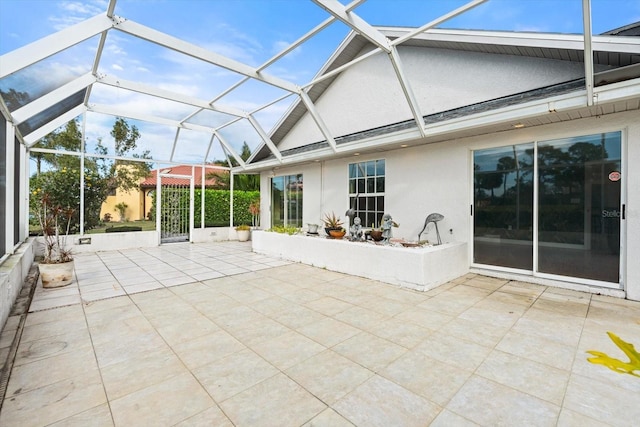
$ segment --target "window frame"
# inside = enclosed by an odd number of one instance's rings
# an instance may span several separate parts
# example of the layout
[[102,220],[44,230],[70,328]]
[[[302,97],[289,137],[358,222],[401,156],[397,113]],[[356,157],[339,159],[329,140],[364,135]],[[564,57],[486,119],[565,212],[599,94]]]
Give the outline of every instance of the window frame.
[[348,195],[349,207],[355,211],[355,217],[359,217],[365,227],[379,227],[385,211],[386,171],[386,159],[380,158],[357,162],[349,163],[348,168]]
[[[277,226],[294,227],[301,228],[303,224],[304,190],[303,191],[304,181],[304,173],[295,173],[297,174],[282,175],[271,177],[270,182],[270,207],[271,227]],[[275,200],[274,183],[281,180],[282,185],[281,194],[278,203],[281,208],[281,213],[277,214],[275,209],[277,204]],[[295,219],[291,215],[291,205],[296,204],[295,213]],[[295,189],[295,197],[291,197],[294,192]],[[291,188],[294,184],[296,188]]]

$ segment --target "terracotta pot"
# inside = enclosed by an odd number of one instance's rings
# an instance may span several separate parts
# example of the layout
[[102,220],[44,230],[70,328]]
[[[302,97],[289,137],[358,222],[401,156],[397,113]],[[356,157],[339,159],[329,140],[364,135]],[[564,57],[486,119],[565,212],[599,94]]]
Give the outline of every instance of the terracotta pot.
[[379,241],[383,240],[382,231],[380,230],[371,230],[370,233],[371,238],[375,241]]
[[73,277],[74,261],[70,261],[65,263],[45,264],[40,263],[38,266],[42,283],[44,288],[53,288],[66,286],[72,283]]
[[337,239],[342,239],[346,233],[346,230],[342,229],[330,229],[329,232],[329,234],[332,238]]

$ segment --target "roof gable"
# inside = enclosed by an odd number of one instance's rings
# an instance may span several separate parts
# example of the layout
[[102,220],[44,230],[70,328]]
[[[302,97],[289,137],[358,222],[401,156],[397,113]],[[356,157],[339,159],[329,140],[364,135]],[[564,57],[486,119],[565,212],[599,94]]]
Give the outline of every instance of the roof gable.
[[[194,184],[195,187],[201,187],[203,182],[203,173],[205,178],[204,181],[206,188],[216,186],[218,180],[214,177],[207,177],[207,175],[215,173],[230,173],[225,168],[209,165],[203,166],[181,165],[174,165],[168,167],[152,170],[151,175],[140,183],[140,188],[156,188],[158,173],[163,174],[191,176],[193,170]],[[163,185],[183,186],[188,187],[190,184],[190,180],[173,176],[162,177],[161,181]]]
[[[443,49],[455,51],[522,57],[561,61],[576,64],[582,69],[584,58],[583,54],[584,42],[581,35],[544,34],[486,31],[444,30],[432,29],[403,42],[401,46]],[[626,40],[608,35],[593,36],[594,63],[600,70],[640,64],[640,40]],[[313,96],[313,100],[317,102],[336,80],[337,75],[332,75],[332,71],[365,55],[368,51],[375,50],[375,46],[361,36],[351,33],[322,69],[316,78],[320,82],[308,88],[309,94]],[[283,117],[271,134],[272,141],[278,146],[307,113],[306,105],[297,101]],[[412,28],[384,27],[377,28],[391,40],[396,40],[411,32]],[[255,163],[270,157],[272,152],[264,145],[252,158],[251,162]],[[626,72],[619,74],[631,79],[638,74],[634,71],[630,75]],[[316,144],[321,141],[306,141],[301,145]],[[384,127],[392,123],[381,123],[371,128]],[[333,137],[342,141],[346,135]],[[322,81],[324,75],[331,76]]]

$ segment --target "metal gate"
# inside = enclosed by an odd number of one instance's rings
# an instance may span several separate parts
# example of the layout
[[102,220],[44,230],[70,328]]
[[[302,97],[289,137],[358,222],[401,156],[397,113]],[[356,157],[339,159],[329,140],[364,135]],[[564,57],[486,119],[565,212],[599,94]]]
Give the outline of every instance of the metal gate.
[[183,242],[190,241],[190,231],[193,226],[193,182],[192,176],[163,174],[161,172],[157,181],[157,192],[158,196],[156,209],[157,215],[157,227],[160,232],[160,244],[164,243]]

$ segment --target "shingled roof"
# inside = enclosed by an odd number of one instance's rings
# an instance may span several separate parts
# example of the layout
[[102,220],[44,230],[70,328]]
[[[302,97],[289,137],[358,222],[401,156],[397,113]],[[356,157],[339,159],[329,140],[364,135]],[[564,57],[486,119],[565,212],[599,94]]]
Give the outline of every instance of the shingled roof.
[[[163,174],[180,175],[192,175],[192,165],[176,165],[168,167],[152,170],[150,176],[139,184],[141,188],[155,188],[157,184],[158,171]],[[209,188],[214,186],[218,183],[216,178],[207,178],[207,175],[214,173],[228,173],[227,169],[218,166],[208,165],[203,168],[202,166],[193,166],[194,187],[201,187],[203,180],[203,169],[205,177],[205,187]],[[163,185],[171,185],[189,187],[189,179],[170,177],[163,177],[161,181]]]

